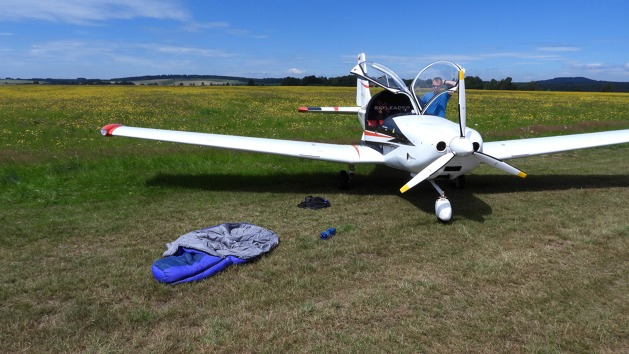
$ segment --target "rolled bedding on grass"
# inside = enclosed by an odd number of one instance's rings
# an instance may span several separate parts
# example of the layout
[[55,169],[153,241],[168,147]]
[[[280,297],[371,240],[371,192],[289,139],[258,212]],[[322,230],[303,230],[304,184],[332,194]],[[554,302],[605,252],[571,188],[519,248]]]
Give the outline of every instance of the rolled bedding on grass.
[[273,231],[248,223],[226,223],[190,232],[181,236],[173,242],[167,244],[167,251],[162,255],[165,257],[153,263],[152,270],[154,277],[160,282],[175,284],[200,280],[211,276],[225,269],[232,264],[241,264],[256,258],[270,251],[279,244],[279,237]]

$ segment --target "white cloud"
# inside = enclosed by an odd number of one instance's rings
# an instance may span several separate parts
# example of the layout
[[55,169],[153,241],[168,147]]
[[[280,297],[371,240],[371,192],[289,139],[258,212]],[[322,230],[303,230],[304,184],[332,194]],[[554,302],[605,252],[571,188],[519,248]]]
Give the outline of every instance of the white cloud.
[[70,0],[60,1],[38,0],[22,0],[18,1],[8,0],[0,0],[0,19],[17,21],[26,20],[35,20],[55,22],[64,22],[84,25],[112,19],[130,19],[140,17],[164,19],[186,20],[189,16],[186,10],[178,6],[178,2],[159,0]]
[[230,24],[227,22],[220,21],[222,22],[187,22],[184,27],[185,30],[192,32],[197,32],[202,30],[211,29],[223,29],[230,28]]
[[32,45],[28,52],[33,57],[37,57],[41,58],[46,57],[48,58],[53,57],[58,58],[60,57],[65,58],[83,56],[95,50],[95,47],[87,45],[85,42],[68,40],[62,41],[55,41]]
[[206,57],[223,58],[232,57],[233,55],[222,50],[192,47],[176,46],[169,46],[156,44],[154,45],[142,45],[141,47],[158,52],[162,53],[178,55],[193,55]]
[[586,63],[588,64],[584,64],[580,65],[581,68],[588,69],[595,69],[593,70],[599,69],[603,69],[604,67],[604,65],[600,63]]
[[[13,60],[3,62],[1,70],[5,72],[4,76],[19,77],[58,77],[62,78],[85,77],[105,79],[109,78],[150,74],[177,73],[194,74],[207,71],[207,63],[211,63],[214,67],[218,67],[225,62],[233,62],[236,55],[224,50],[191,46],[181,46],[165,45],[158,43],[131,43],[107,41],[58,40],[32,44],[23,50],[5,49],[0,46],[0,53]],[[220,70],[215,73],[221,74]]]
[[91,55],[107,55],[114,54],[119,55],[123,53],[131,54],[135,53],[144,57],[149,53],[159,53],[168,55],[183,56],[196,56],[218,58],[228,58],[235,55],[221,50],[195,47],[177,46],[171,46],[159,44],[140,44],[109,42],[101,42],[97,41],[88,43],[82,41],[68,40],[62,40],[60,41],[52,41],[32,45],[28,52],[34,57],[54,57],[58,58],[77,57],[88,57]]
[[577,47],[565,46],[544,46],[536,48],[538,51],[549,52],[576,52],[581,50],[581,49]]
[[307,71],[295,68],[290,68],[289,70],[288,68],[288,73],[295,75],[300,75],[305,73]]
[[251,31],[247,29],[239,28],[235,28],[228,22],[223,21],[213,22],[200,22],[188,21],[184,23],[183,29],[190,32],[198,32],[206,30],[218,30],[223,32],[229,35],[237,37],[243,37],[257,39],[266,39],[271,36],[264,34],[258,34]]

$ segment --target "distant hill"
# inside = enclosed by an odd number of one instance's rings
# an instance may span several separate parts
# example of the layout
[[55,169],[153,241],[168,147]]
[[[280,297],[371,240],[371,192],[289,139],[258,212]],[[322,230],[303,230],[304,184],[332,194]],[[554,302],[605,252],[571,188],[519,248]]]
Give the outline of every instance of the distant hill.
[[536,90],[561,91],[572,91],[595,92],[600,92],[604,91],[613,92],[629,92],[629,82],[621,82],[599,81],[590,79],[583,77],[559,77],[554,79],[537,81],[534,82]]
[[36,78],[28,79],[10,78],[0,79],[0,85],[13,85],[36,84],[59,85],[135,85],[202,86],[232,86],[255,85],[280,85],[282,79],[269,78],[257,79],[241,77],[224,76],[216,75],[148,75],[144,76],[125,77],[108,79],[88,79],[84,78],[68,79],[46,78]]
[[256,79],[241,77],[224,76],[216,75],[149,75],[143,76],[116,78],[111,79],[112,82],[131,82],[137,85],[165,85],[186,86],[190,85],[201,86],[199,85],[215,86],[270,85],[279,85],[281,80],[272,78]]

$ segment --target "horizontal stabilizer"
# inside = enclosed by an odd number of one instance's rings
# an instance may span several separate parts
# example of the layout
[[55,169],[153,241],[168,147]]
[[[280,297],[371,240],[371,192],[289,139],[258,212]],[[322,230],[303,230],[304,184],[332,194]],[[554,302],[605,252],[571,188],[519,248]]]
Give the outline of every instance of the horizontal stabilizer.
[[325,113],[346,114],[355,114],[359,112],[360,107],[299,107],[298,111],[304,113]]

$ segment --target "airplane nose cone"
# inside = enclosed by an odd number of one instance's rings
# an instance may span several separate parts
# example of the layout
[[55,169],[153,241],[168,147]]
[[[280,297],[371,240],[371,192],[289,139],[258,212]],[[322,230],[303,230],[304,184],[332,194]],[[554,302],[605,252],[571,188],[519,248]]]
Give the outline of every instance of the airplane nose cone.
[[459,156],[465,156],[470,154],[474,152],[474,148],[472,142],[468,139],[464,137],[458,137],[451,140],[450,147],[452,152]]

